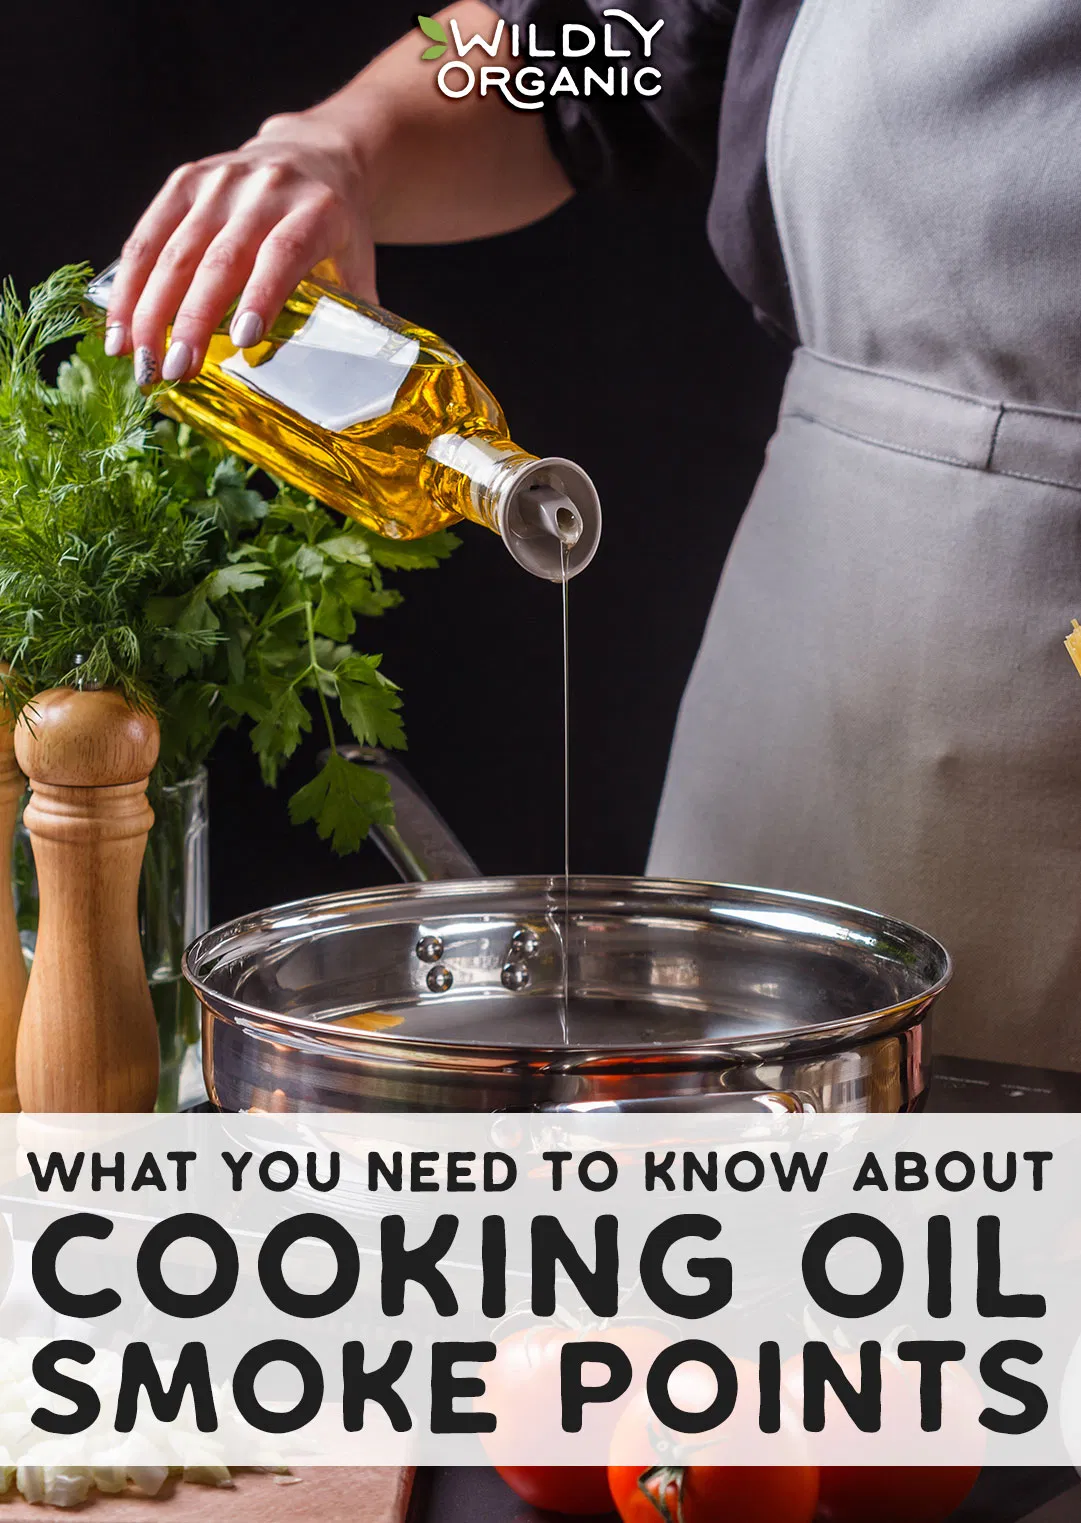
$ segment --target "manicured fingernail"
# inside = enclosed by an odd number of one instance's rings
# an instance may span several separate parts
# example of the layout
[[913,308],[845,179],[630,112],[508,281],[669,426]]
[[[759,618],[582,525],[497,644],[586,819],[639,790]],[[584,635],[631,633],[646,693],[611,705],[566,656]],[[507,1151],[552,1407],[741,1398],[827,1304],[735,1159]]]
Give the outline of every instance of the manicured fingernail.
[[258,343],[263,336],[264,324],[260,315],[253,310],[249,309],[235,314],[230,329],[230,340],[240,349],[250,347]]
[[126,327],[123,323],[109,324],[106,329],[104,343],[104,350],[107,357],[116,357],[121,353],[126,344]]
[[157,360],[153,351],[150,347],[145,345],[137,348],[134,357],[134,373],[136,384],[140,386],[148,386],[154,383],[158,369]]
[[166,381],[172,382],[181,379],[191,366],[192,358],[191,346],[186,341],[178,340],[171,344],[166,354],[162,368],[162,378]]

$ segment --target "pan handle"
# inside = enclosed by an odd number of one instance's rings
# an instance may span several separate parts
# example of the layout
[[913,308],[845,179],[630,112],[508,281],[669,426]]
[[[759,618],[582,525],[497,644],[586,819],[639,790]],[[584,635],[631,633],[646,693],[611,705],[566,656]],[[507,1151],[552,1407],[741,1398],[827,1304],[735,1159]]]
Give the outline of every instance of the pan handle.
[[711,1094],[664,1097],[630,1098],[623,1100],[577,1102],[545,1107],[549,1111],[566,1114],[627,1114],[636,1113],[759,1114],[768,1116],[803,1114],[813,1109],[803,1098],[791,1092],[745,1091],[719,1091]]
[[339,747],[340,754],[375,771],[387,780],[395,813],[395,823],[389,826],[373,825],[369,835],[403,881],[420,883],[441,880],[479,878],[481,871],[423,791],[399,762],[380,749],[351,745]]

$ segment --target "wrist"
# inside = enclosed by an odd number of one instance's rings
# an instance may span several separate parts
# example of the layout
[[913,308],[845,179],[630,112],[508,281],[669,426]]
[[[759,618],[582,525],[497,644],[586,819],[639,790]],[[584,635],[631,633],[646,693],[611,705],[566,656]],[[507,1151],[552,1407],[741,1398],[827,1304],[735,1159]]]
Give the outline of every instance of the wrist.
[[369,211],[381,195],[386,177],[384,171],[388,161],[391,136],[390,113],[382,110],[372,91],[358,91],[346,100],[331,99],[305,113],[316,131],[327,136],[348,166],[349,171],[362,188]]
[[342,113],[334,110],[332,103],[327,102],[303,111],[277,114],[264,121],[255,137],[262,143],[279,141],[310,150],[328,157],[338,165],[346,178],[366,182],[369,178],[367,155],[358,137],[356,122],[345,118]]

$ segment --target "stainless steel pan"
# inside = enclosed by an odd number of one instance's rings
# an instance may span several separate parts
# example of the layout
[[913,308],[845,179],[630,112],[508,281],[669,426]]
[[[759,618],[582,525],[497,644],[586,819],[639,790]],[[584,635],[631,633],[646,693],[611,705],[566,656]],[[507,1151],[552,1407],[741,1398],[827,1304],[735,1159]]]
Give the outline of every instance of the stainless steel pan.
[[800,1109],[852,1112],[908,1110],[921,1105],[929,1077],[931,1006],[951,976],[948,955],[934,939],[909,925],[828,901],[753,888],[617,877],[572,877],[565,897],[562,877],[484,879],[409,777],[379,753],[356,753],[390,777],[398,823],[379,843],[400,872],[429,881],[302,901],[243,918],[205,934],[188,949],[184,967],[204,1006],[204,1066],[210,1097],[224,1109],[284,1111],[622,1109]]

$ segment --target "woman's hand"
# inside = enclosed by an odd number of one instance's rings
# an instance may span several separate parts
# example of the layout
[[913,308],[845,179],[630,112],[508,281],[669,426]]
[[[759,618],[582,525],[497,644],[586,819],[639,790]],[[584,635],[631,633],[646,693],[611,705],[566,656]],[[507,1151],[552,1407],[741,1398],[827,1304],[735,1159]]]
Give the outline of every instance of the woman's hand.
[[[494,91],[454,100],[441,95],[415,32],[388,49],[335,95],[305,113],[273,117],[241,148],[175,170],[125,243],[109,307],[106,348],[112,356],[134,349],[136,378],[140,385],[193,378],[203,363],[210,337],[239,296],[229,335],[243,349],[258,342],[300,280],[324,259],[332,261],[341,284],[362,299],[376,301],[374,243],[440,243],[489,236],[528,224],[554,210],[574,192],[550,148],[538,113],[509,111]],[[467,35],[493,36],[499,17],[481,0],[458,0],[438,16]],[[507,29],[496,62],[511,63]],[[171,325],[170,347],[164,354],[165,332]]]
[[[273,117],[242,148],[180,167],[172,174],[139,221],[124,247],[109,306],[106,351],[113,356],[133,349],[137,383],[148,386],[160,376],[171,383],[195,376],[203,362],[209,341],[233,301],[239,297],[229,334],[239,348],[258,343],[299,281],[321,260],[333,259],[344,286],[361,298],[375,301],[375,262],[365,173],[356,150],[332,120],[310,113]],[[172,324],[170,346],[164,353],[165,332]]]

